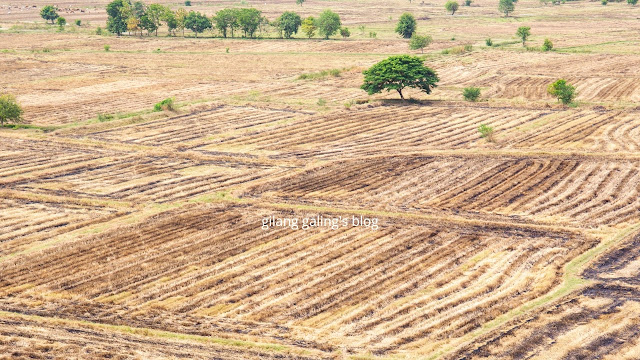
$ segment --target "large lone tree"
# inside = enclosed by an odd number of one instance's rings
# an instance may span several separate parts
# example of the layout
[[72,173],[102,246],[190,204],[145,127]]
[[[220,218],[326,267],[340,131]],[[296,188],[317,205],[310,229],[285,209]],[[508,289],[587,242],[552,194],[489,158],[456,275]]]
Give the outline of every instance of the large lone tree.
[[400,97],[404,100],[402,90],[408,87],[418,88],[429,94],[436,85],[439,79],[435,71],[425,66],[422,58],[413,56],[403,55],[393,56],[376,64],[362,73],[365,75],[364,84],[360,87],[370,95],[386,90],[388,91],[395,90],[399,93]]
[[40,14],[42,18],[48,21],[51,21],[52,25],[54,22],[59,16],[55,7],[51,5],[46,5],[41,9]]

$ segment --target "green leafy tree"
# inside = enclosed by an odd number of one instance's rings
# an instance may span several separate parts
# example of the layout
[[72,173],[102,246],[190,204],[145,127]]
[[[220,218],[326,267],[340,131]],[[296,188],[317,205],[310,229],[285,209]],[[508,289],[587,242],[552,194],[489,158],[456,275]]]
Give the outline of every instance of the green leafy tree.
[[51,5],[47,5],[42,8],[40,12],[40,16],[44,19],[48,21],[51,21],[51,24],[54,24],[54,22],[59,16],[55,7]]
[[337,33],[341,26],[341,22],[340,18],[338,14],[332,11],[327,9],[322,12],[316,21],[316,25],[319,29],[319,33],[326,39]]
[[340,29],[340,35],[345,39],[349,37],[350,37],[350,30],[348,28],[344,27]]
[[570,104],[574,99],[576,95],[575,87],[569,84],[564,79],[560,79],[555,82],[549,85],[547,89],[548,93],[555,97],[565,105]]
[[415,31],[416,31],[417,23],[413,15],[409,13],[402,14],[396,27],[395,32],[399,34],[404,38],[408,39],[411,38]]
[[531,34],[530,31],[530,27],[526,26],[521,26],[523,27],[519,27],[516,32],[516,36],[521,40],[524,48],[526,40],[528,39]]
[[303,4],[305,0],[296,0],[296,4],[297,4],[301,6],[303,5],[301,4]]
[[411,37],[411,38],[409,42],[409,46],[411,50],[415,50],[420,49],[422,54],[424,48],[431,44],[433,40],[431,36],[423,36],[415,34]]
[[134,2],[131,9],[132,15],[139,19],[144,15],[147,13],[147,7],[144,3],[140,1],[135,1],[137,2]]
[[208,17],[198,12],[190,11],[185,19],[185,27],[190,30],[194,32],[196,37],[200,33],[207,29],[211,28],[212,24]]
[[285,38],[289,39],[293,34],[298,32],[299,27],[301,26],[302,20],[300,16],[294,12],[286,11],[276,20],[277,27]]
[[17,102],[14,96],[10,94],[2,94],[0,97],[0,126],[4,126],[4,122],[9,122],[18,123],[22,122],[22,118],[23,110]]
[[243,32],[245,37],[249,37],[253,38],[260,25],[262,18],[261,11],[253,8],[246,9],[240,9],[238,12],[238,22]]
[[114,0],[107,5],[106,11],[108,16],[107,23],[107,30],[120,36],[123,32],[127,31],[127,20],[131,14],[131,9],[128,0]]
[[314,18],[310,16],[303,20],[301,24],[301,29],[304,34],[310,39],[314,36],[317,29],[317,27],[315,24],[315,20]]
[[148,36],[153,32],[157,31],[157,26],[153,20],[152,20],[148,14],[144,14],[140,19],[140,27],[143,29],[147,31]]
[[404,100],[402,92],[406,87],[418,88],[429,94],[436,85],[439,79],[435,71],[425,66],[422,58],[414,56],[403,55],[393,56],[376,64],[363,72],[364,76],[364,84],[360,87],[370,95],[386,90],[388,91],[395,90],[399,93],[400,97]]
[[515,9],[514,1],[512,0],[499,0],[499,4],[498,7],[499,11],[503,13],[508,17],[510,13],[514,11]]
[[238,13],[236,9],[222,9],[216,13],[214,20],[217,28],[222,34],[224,38],[227,38],[228,31],[231,30],[232,36],[233,38],[233,31],[239,26],[238,19]]
[[545,51],[549,51],[553,49],[553,44],[550,39],[545,39],[543,44],[542,46],[542,50]]
[[627,0],[627,3],[634,6],[638,3],[638,0]]
[[446,2],[445,7],[447,11],[451,12],[451,13],[453,16],[458,9],[459,7],[459,5],[456,1],[450,0]]
[[176,18],[175,13],[171,11],[167,11],[167,12],[164,17],[164,20],[167,26],[169,33],[175,36],[175,31],[178,27],[178,22]]
[[56,22],[60,29],[64,29],[63,28],[66,24],[66,19],[63,17],[58,17],[56,20]]

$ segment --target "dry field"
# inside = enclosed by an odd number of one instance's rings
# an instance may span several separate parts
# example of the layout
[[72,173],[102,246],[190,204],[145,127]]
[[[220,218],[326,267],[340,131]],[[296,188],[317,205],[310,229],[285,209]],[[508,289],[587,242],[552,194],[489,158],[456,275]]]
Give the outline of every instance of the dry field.
[[[444,11],[444,1],[307,1],[301,8],[292,1],[193,1],[192,9],[211,15],[223,7],[254,6],[272,20],[288,9],[309,17],[331,7],[352,31],[350,39],[276,39],[273,32],[258,40],[168,36],[163,28],[158,37],[96,35],[96,26],[104,27],[106,1],[67,0],[56,4],[69,22],[84,21],[59,32],[38,17],[43,0],[0,3],[0,91],[15,94],[25,111],[26,129],[0,128],[0,359],[640,359],[640,83],[639,8],[619,2],[572,1],[556,6],[520,0],[509,19],[498,15],[496,0],[478,0],[451,16]],[[413,101],[400,102],[392,92],[369,96],[360,88],[363,70],[392,54],[414,53],[393,31],[399,15],[407,10],[417,16],[419,33],[434,36],[424,58],[442,80],[431,95],[407,90]],[[378,228],[349,226],[298,228],[276,225],[263,230],[263,218],[377,218]],[[577,107],[563,107],[546,93],[547,84],[564,77],[578,90]],[[539,47],[546,37],[554,42],[554,52],[526,51],[513,35],[522,24],[533,29],[528,45]],[[482,101],[464,102],[460,92],[469,85],[482,88]],[[154,103],[175,96],[177,109],[153,112]],[[495,127],[495,142],[488,142],[477,133],[480,123]],[[337,68],[340,74],[301,80],[299,76]],[[442,51],[472,44],[472,51]],[[487,37],[500,46],[485,47]],[[182,4],[162,1],[175,9]]]

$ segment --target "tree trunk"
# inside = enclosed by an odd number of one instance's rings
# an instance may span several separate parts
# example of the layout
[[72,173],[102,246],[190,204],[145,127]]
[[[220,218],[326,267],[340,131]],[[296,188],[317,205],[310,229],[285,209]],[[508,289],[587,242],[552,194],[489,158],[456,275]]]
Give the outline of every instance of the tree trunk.
[[397,89],[398,92],[400,96],[403,101],[405,100],[402,93],[402,89]]

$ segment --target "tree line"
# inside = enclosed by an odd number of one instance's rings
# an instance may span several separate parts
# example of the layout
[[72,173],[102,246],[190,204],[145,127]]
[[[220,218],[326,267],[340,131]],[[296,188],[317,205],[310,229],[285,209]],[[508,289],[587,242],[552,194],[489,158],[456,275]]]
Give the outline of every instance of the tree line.
[[349,29],[341,27],[341,21],[339,15],[330,10],[323,11],[317,18],[309,17],[303,20],[296,12],[287,11],[273,21],[269,21],[259,10],[252,8],[229,8],[220,10],[214,15],[210,17],[199,12],[191,11],[187,12],[183,7],[173,12],[169,7],[158,4],[147,5],[140,1],[132,2],[128,0],[113,0],[106,8],[108,17],[107,24],[107,30],[119,36],[126,32],[143,35],[143,30],[149,35],[153,33],[157,36],[158,30],[161,26],[166,26],[170,35],[175,36],[176,32],[181,31],[183,36],[185,29],[191,30],[196,36],[206,30],[217,31],[223,38],[240,36],[247,38],[255,38],[260,33],[266,32],[270,28],[275,28],[281,38],[290,38],[301,29],[308,38],[315,36],[316,32],[327,39],[339,32],[341,36],[346,37],[350,35]]

